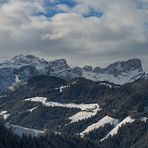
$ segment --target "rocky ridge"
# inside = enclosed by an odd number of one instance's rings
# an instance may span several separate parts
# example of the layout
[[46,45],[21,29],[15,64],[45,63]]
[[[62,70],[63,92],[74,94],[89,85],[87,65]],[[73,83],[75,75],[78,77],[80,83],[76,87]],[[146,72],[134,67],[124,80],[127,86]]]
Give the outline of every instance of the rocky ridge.
[[60,59],[53,61],[49,62],[43,59],[41,59],[32,55],[18,55],[8,61],[4,61],[4,62],[0,64],[0,92],[1,92],[7,88],[12,88],[13,85],[20,82],[28,79],[34,76],[39,75],[46,75],[58,77],[63,79],[68,80],[79,77],[83,77],[94,81],[108,81],[116,84],[120,84],[121,85],[126,83],[133,82],[139,79],[147,79],[147,74],[143,71],[141,61],[140,59],[131,59],[127,61],[121,61],[111,64],[105,68],[96,67],[94,68],[91,66],[87,65],[82,68],[80,67],[76,67],[72,68],[68,65],[66,60],[64,59]]

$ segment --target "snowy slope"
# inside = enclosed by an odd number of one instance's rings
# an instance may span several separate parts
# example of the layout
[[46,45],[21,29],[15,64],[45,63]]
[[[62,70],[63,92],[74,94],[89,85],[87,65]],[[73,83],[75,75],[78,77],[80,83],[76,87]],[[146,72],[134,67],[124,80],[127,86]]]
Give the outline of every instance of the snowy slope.
[[25,101],[29,101],[42,103],[44,106],[53,107],[58,107],[73,108],[77,108],[82,110],[83,111],[87,111],[91,110],[100,109],[98,104],[77,104],[71,103],[67,104],[55,102],[47,102],[48,99],[45,97],[35,97],[31,98],[25,99]]
[[25,56],[21,54],[19,55],[18,55],[8,61],[4,61],[1,65],[0,63],[0,69],[7,68],[11,68],[18,69],[22,67],[28,66],[32,66],[41,71],[42,70],[46,70],[47,67],[49,67],[48,64],[48,62],[44,61],[46,60],[40,59],[39,58],[32,55],[27,55]]
[[76,114],[70,117],[69,116],[69,120],[71,120],[70,124],[71,123],[72,123],[80,121],[84,119],[87,119],[92,117],[96,115],[99,110],[100,109],[94,109],[96,110],[87,111],[83,111],[79,112]]
[[115,126],[116,125],[120,122],[118,121],[120,120],[112,118],[108,116],[103,117],[102,119],[95,123],[89,126],[82,132],[80,134],[82,137],[86,134],[92,131],[101,127],[102,127],[107,124],[111,124]]
[[13,132],[17,135],[21,137],[23,134],[27,136],[31,135],[32,136],[38,136],[44,134],[44,131],[32,129],[19,126],[10,124],[6,123],[8,124],[5,124],[5,125],[7,128],[12,129]]
[[23,100],[25,101],[29,101],[42,103],[42,105],[49,107],[56,107],[71,108],[77,108],[81,110],[81,111],[74,115],[68,118],[72,121],[70,123],[76,122],[81,120],[89,118],[96,115],[99,110],[101,110],[101,109],[98,104],[73,104],[75,103],[64,104],[56,102],[47,102],[47,98],[43,97],[33,97],[35,98],[30,98]]
[[38,107],[33,107],[35,108],[32,108],[26,111],[30,112],[32,112]]
[[84,78],[89,79],[95,81],[108,81],[113,83],[122,85],[129,82],[134,82],[134,81],[139,79],[144,75],[143,71],[135,70],[127,72],[125,74],[125,72],[118,74],[120,75],[115,76],[111,74],[105,73],[107,74],[101,74],[103,73],[98,74],[93,72],[89,72],[83,71],[83,73],[82,77],[86,77]]
[[6,111],[1,111],[0,113],[0,117],[1,116],[6,120],[9,116],[10,114]]
[[116,127],[112,129],[105,137],[106,138],[104,138],[100,141],[104,140],[110,136],[116,135],[118,132],[118,130],[119,128],[127,123],[131,123],[135,121],[134,119],[133,119],[129,116],[127,117],[118,124],[115,126]]

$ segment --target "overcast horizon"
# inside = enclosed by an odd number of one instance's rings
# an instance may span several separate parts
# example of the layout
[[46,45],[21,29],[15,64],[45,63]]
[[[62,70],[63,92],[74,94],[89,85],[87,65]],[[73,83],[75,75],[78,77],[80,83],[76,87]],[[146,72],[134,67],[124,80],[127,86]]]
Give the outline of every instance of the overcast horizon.
[[95,66],[105,67],[113,62],[131,59],[134,58],[138,58],[142,59],[143,69],[148,72],[148,0],[76,0],[4,0],[0,0],[0,54],[0,62],[11,58],[19,54],[32,54],[48,60],[53,60],[63,58],[71,65],[78,66],[90,65]]

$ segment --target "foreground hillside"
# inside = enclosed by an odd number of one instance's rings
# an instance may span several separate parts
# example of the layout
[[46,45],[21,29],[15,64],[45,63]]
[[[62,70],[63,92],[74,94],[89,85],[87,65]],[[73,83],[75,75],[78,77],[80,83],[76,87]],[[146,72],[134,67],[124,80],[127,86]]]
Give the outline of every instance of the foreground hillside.
[[90,140],[85,140],[79,139],[76,137],[72,137],[59,135],[55,135],[51,133],[47,133],[46,135],[39,137],[32,137],[30,136],[28,137],[24,135],[21,137],[18,136],[13,133],[12,130],[6,128],[3,124],[4,123],[0,123],[0,148],[57,148],[61,147],[66,148],[98,148],[98,146],[92,142],[88,141]]
[[148,130],[147,126],[148,112],[148,80],[140,80],[136,82],[123,85],[118,85],[108,82],[96,82],[82,78],[78,78],[67,81],[59,78],[46,76],[43,75],[34,77],[26,81],[21,82],[6,91],[1,95],[0,104],[0,114],[5,120],[5,122],[11,125],[18,125],[16,127],[20,126],[34,129],[44,131],[48,130],[53,133],[60,135],[68,135],[77,136],[83,139],[89,139],[98,143],[100,148],[114,148],[125,147],[129,148],[138,147],[141,143],[147,146],[147,136]]
[[7,129],[4,125],[3,122],[0,122],[0,147],[3,148],[52,148],[57,148],[61,147],[68,148],[126,148],[147,148],[148,144],[148,133],[147,128],[148,130],[148,124],[144,122],[139,122],[135,123],[132,125],[127,125],[124,127],[120,128],[119,133],[115,136],[111,138],[111,136],[107,141],[101,142],[97,142],[91,141],[85,138],[86,139],[82,139],[79,137],[74,137],[67,135],[60,135],[49,132],[43,135],[38,137],[28,136],[22,135],[22,137],[16,135],[11,129]]

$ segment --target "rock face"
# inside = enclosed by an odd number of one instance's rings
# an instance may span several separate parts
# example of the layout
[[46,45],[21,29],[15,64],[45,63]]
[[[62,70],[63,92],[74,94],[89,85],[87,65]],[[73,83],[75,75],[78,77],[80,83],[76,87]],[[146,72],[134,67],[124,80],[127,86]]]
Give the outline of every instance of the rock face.
[[84,77],[91,80],[96,81],[107,81],[112,82],[118,84],[122,84],[135,81],[136,80],[143,78],[147,78],[146,74],[145,73],[142,68],[142,65],[140,59],[131,59],[127,61],[120,61],[112,64],[103,69],[99,67],[94,68],[94,69],[90,66],[87,65],[82,68],[78,67],[72,68],[68,65],[65,59],[61,59],[50,62],[44,60],[39,58],[32,55],[19,55],[9,60],[4,62],[0,64],[0,92],[1,92],[7,88],[21,81],[26,80],[34,76],[39,75],[49,75],[69,80],[73,78],[80,77]]
[[115,76],[117,76],[122,73],[129,73],[127,72],[136,70],[140,71],[138,72],[143,71],[142,68],[141,60],[139,59],[131,59],[127,61],[125,61],[117,62],[110,65],[103,70],[105,73],[111,74]]
[[111,64],[105,68],[103,69],[102,69],[99,67],[94,68],[94,72],[99,74],[100,73],[106,73],[111,74],[115,76],[116,76],[122,73],[128,73],[129,71],[140,70],[138,71],[143,71],[142,68],[141,60],[139,59],[131,59],[127,61],[122,61],[116,62],[112,64]]
[[70,68],[67,63],[65,59],[58,59],[60,60],[56,60],[52,62],[49,62],[49,65],[51,69],[51,75],[54,76],[62,78],[65,78],[67,76],[68,72],[70,69]]
[[87,65],[82,68],[86,71],[93,71],[93,70],[92,66]]
[[102,69],[99,67],[94,68],[93,72],[87,72],[85,69],[83,72],[83,77],[96,81],[109,81],[118,84],[122,84],[130,82],[132,82],[141,78],[145,77],[145,73],[142,68],[141,60],[139,59],[131,59],[127,61],[122,61],[116,62],[110,65],[103,69]]
[[13,58],[9,61],[5,61],[5,62],[0,64],[0,83],[1,81],[0,88],[0,92],[1,92],[5,89],[11,86],[15,83],[17,83],[21,81],[26,80],[36,75],[45,74],[50,74],[50,68],[48,62],[42,59],[42,60],[34,56],[30,55],[25,56],[23,55],[19,55]]

